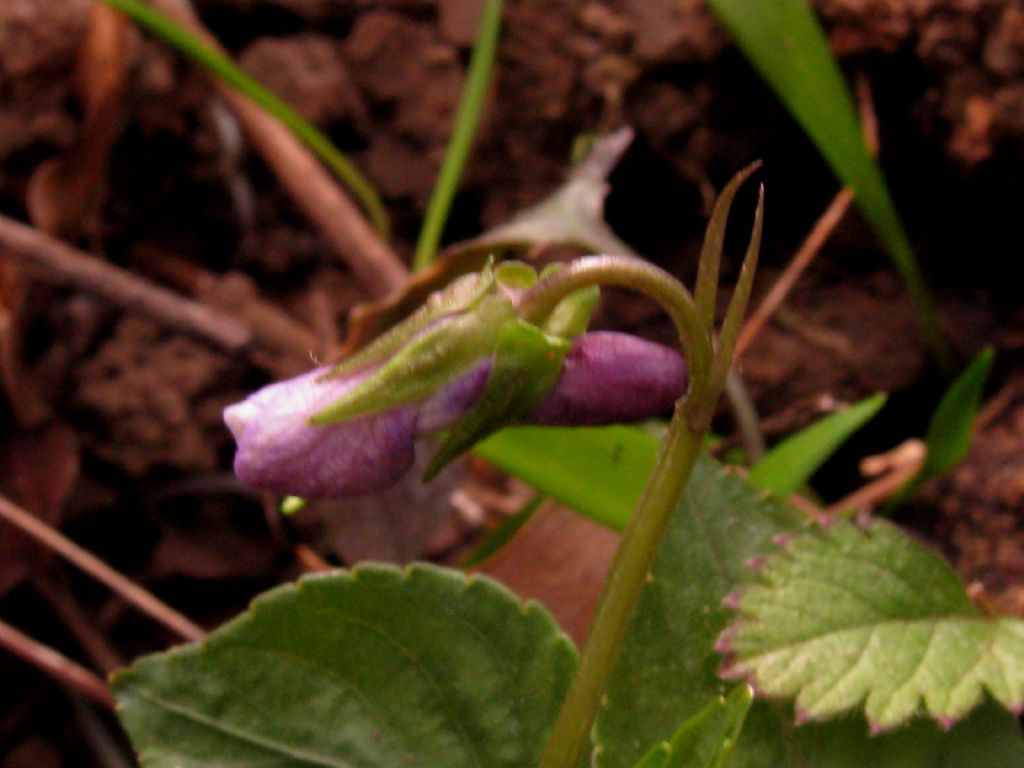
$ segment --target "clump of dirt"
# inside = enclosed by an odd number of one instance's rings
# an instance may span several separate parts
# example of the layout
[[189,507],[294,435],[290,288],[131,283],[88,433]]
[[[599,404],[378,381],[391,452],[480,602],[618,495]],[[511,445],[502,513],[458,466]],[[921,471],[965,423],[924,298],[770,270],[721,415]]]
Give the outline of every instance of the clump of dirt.
[[224,406],[239,398],[240,392],[227,389],[237,374],[229,360],[201,344],[181,336],[170,335],[151,322],[129,315],[119,321],[116,328],[94,357],[78,368],[75,403],[83,409],[92,428],[85,434],[87,445],[101,458],[138,477],[157,466],[189,471],[211,470],[217,466],[219,451],[226,439],[220,416]]
[[[73,87],[71,76],[79,45],[85,30],[89,0],[5,0],[0,6],[0,163],[5,163],[12,154],[37,145],[60,148],[69,145],[75,133],[77,121],[68,106]],[[0,177],[0,193],[20,192],[7,186],[14,180],[4,172]]]
[[917,319],[907,301],[901,283],[891,274],[879,272],[863,277],[849,277],[832,284],[810,274],[742,358],[740,370],[754,400],[758,403],[765,433],[771,436],[792,432],[841,402],[848,402],[877,391],[896,392],[909,388],[919,379],[927,364]]
[[1003,391],[1011,396],[986,414],[987,422],[975,437],[968,458],[948,475],[933,482],[922,492],[922,498],[928,506],[939,511],[938,531],[941,540],[948,542],[948,549],[962,577],[969,582],[978,582],[998,611],[1024,616],[1024,453],[1020,450],[1024,442],[1024,377],[1016,375],[1007,382]]
[[240,65],[262,84],[273,92],[289,94],[289,105],[310,121],[317,124],[325,124],[337,121],[352,121],[357,128],[366,129],[367,107],[341,57],[337,41],[329,36],[317,34],[305,34],[284,38],[260,38],[243,50],[239,58]]

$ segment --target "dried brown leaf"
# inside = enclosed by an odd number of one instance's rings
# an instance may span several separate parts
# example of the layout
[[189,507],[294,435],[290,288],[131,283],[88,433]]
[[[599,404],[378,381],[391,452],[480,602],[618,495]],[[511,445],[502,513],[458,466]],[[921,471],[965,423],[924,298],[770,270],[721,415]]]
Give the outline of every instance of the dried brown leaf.
[[0,260],[0,391],[6,398],[17,421],[24,427],[40,423],[47,417],[50,409],[43,401],[23,369],[21,354],[28,284],[16,266],[9,262]]
[[525,599],[536,599],[552,612],[563,629],[581,646],[586,637],[601,589],[618,543],[618,536],[609,529],[553,502],[546,502],[510,541],[478,570],[499,580]]
[[105,197],[107,170],[110,151],[121,130],[122,95],[127,58],[129,54],[127,18],[102,3],[95,3],[90,7],[88,27],[79,52],[76,75],[79,97],[85,112],[82,128],[74,144],[66,156],[47,161],[37,168],[29,181],[27,206],[32,223],[43,231],[56,236],[97,235],[99,211]]
[[[0,439],[0,456],[5,457],[0,463],[0,492],[51,525],[55,525],[59,520],[61,511],[79,477],[80,457],[78,440],[73,430],[63,423],[52,423],[44,427],[30,431],[17,431]],[[8,524],[0,523],[0,596],[23,579],[48,555],[48,551]]]

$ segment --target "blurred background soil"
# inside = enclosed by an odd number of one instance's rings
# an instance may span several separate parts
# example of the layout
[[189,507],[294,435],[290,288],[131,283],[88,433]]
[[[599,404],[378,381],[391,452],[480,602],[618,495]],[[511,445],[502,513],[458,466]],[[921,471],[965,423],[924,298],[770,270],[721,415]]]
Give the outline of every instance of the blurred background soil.
[[[244,607],[256,592],[328,563],[428,557],[455,563],[481,533],[529,499],[529,490],[473,461],[431,488],[404,486],[384,499],[324,505],[283,521],[270,500],[238,484],[229,473],[232,450],[221,409],[262,383],[309,366],[309,354],[327,352],[343,337],[348,311],[375,292],[350,271],[273,175],[207,77],[164,45],[129,28],[104,32],[86,0],[3,0],[0,4],[0,214],[35,225],[144,279],[274,333],[289,354],[237,355],[73,285],[56,286],[0,255],[0,491],[125,572],[204,626],[214,626]],[[759,292],[767,290],[839,188],[830,171],[699,0],[510,0],[506,7],[494,89],[445,234],[446,243],[473,237],[550,194],[565,178],[576,137],[630,125],[638,136],[613,175],[605,213],[616,233],[647,257],[691,281],[713,191],[750,160],[763,158],[767,208]],[[999,352],[974,450],[959,470],[929,485],[901,519],[928,534],[999,609],[1024,613],[1024,373],[1024,306],[1017,274],[1021,201],[1024,197],[1024,3],[992,0],[819,0],[815,4],[847,76],[869,82],[879,123],[880,159],[962,363],[988,342]],[[194,0],[203,22],[244,68],[326,132],[370,176],[394,217],[394,248],[406,264],[444,152],[479,16],[476,0]],[[858,486],[857,460],[922,433],[944,383],[928,356],[902,285],[868,226],[851,210],[786,304],[743,356],[742,372],[770,442],[840,405],[883,389],[893,395],[884,412],[819,474],[815,489],[833,500]],[[106,671],[177,639],[0,522],[0,617],[94,669]],[[0,768],[126,764],[115,726],[34,669],[0,653]],[[599,583],[614,538],[556,509],[528,526],[526,542],[492,567],[522,592],[563,604],[560,614],[578,637],[586,623],[573,585]],[[668,342],[671,328],[652,306],[631,296],[610,294],[596,322]],[[548,581],[515,565],[545,559],[563,569]],[[91,190],[70,213],[60,192],[77,184]],[[734,230],[744,232],[753,195],[743,193]],[[725,410],[716,429],[735,445],[732,421]]]

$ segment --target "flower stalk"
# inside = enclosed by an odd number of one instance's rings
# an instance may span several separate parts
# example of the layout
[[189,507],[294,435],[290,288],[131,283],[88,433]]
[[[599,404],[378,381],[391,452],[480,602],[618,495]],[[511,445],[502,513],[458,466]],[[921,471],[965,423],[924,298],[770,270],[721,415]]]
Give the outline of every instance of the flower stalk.
[[756,164],[742,171],[719,198],[709,224],[707,242],[701,256],[698,283],[698,304],[678,281],[650,264],[614,257],[595,257],[583,260],[541,282],[522,297],[519,310],[527,317],[552,305],[568,290],[577,290],[590,281],[636,289],[652,298],[666,310],[679,332],[680,343],[690,367],[690,388],[677,403],[649,481],[623,534],[572,683],[551,732],[539,768],[577,768],[590,742],[590,733],[637,602],[646,583],[669,521],[680,501],[710,423],[732,359],[737,333],[748,301],[759,248],[763,207],[763,188],[760,193],[752,234],[741,273],[715,348],[712,339],[713,311],[726,218],[736,189],[756,168]]

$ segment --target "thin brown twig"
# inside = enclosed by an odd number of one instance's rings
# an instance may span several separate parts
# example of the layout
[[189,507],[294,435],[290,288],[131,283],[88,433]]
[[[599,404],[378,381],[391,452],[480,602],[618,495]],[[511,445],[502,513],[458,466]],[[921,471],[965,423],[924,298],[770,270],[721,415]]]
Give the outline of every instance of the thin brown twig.
[[[310,221],[330,243],[372,296],[379,298],[403,285],[408,276],[407,268],[377,233],[332,176],[302,143],[273,116],[228,85],[214,79],[213,84],[238,118],[251,142]],[[223,47],[203,25],[188,3],[177,0],[155,0],[153,5],[221,53],[225,53]]]
[[827,209],[818,220],[790,263],[743,327],[737,342],[735,355],[739,357],[785,300],[800,276],[817,255],[833,231],[847,211],[853,199],[853,191],[845,186],[835,197]]
[[203,629],[183,615],[161,601],[155,596],[70,540],[58,531],[4,497],[0,495],[0,516],[51,549],[94,578],[103,583],[146,614],[187,640],[194,641],[202,640],[207,634]]
[[0,645],[15,655],[43,671],[57,680],[108,709],[114,709],[115,703],[107,685],[99,676],[47,646],[0,620]]
[[332,565],[325,560],[307,545],[301,543],[294,546],[294,553],[297,561],[303,571],[309,573],[328,572],[335,569]]
[[[308,368],[308,355],[325,350],[314,331],[263,296],[253,279],[236,271],[221,275],[214,274],[180,257],[163,252],[156,253],[151,249],[142,248],[136,254],[157,278],[206,306],[234,317],[251,329],[259,346],[284,359],[283,375],[294,375],[296,360]],[[261,354],[253,354],[252,361],[261,365],[263,361]]]
[[1008,406],[1024,394],[1024,378],[1012,379],[994,396],[989,400],[979,412],[974,423],[974,431],[979,432],[985,429],[1001,416]]
[[136,768],[137,764],[126,752],[124,747],[113,731],[113,726],[100,717],[95,710],[79,697],[72,697],[72,703],[79,726],[96,759],[98,765],[104,768]]
[[855,79],[855,88],[858,106],[858,111],[862,126],[862,138],[870,156],[877,157],[880,150],[880,136],[878,116],[875,110],[870,80],[864,71],[859,71]]
[[[850,187],[843,187],[837,194],[815,224],[793,259],[754,313],[744,325],[737,342],[735,356],[739,357],[785,300],[800,276],[821,250],[846,213],[854,199],[854,192]],[[862,73],[856,78],[856,92],[864,142],[870,155],[877,156],[880,147],[878,120],[874,107],[869,79]]]
[[251,330],[237,320],[151,283],[107,262],[71,247],[28,226],[0,214],[0,256],[21,264],[32,271],[33,277],[53,285],[71,286],[104,298],[125,308],[136,309],[172,328],[195,335],[231,353],[240,353],[252,345],[254,338]]
[[860,510],[877,504],[903,488],[908,481],[919,473],[927,457],[927,449],[923,441],[916,439],[908,439],[887,453],[866,457],[861,464],[863,474],[877,477],[852,493],[827,507],[824,512],[830,516],[849,510]]
[[57,586],[41,574],[32,578],[32,585],[49,604],[56,615],[75,637],[82,649],[89,658],[93,665],[105,673],[109,673],[123,666],[123,660],[105,635],[94,626],[85,615],[81,607],[74,598],[70,590]]

